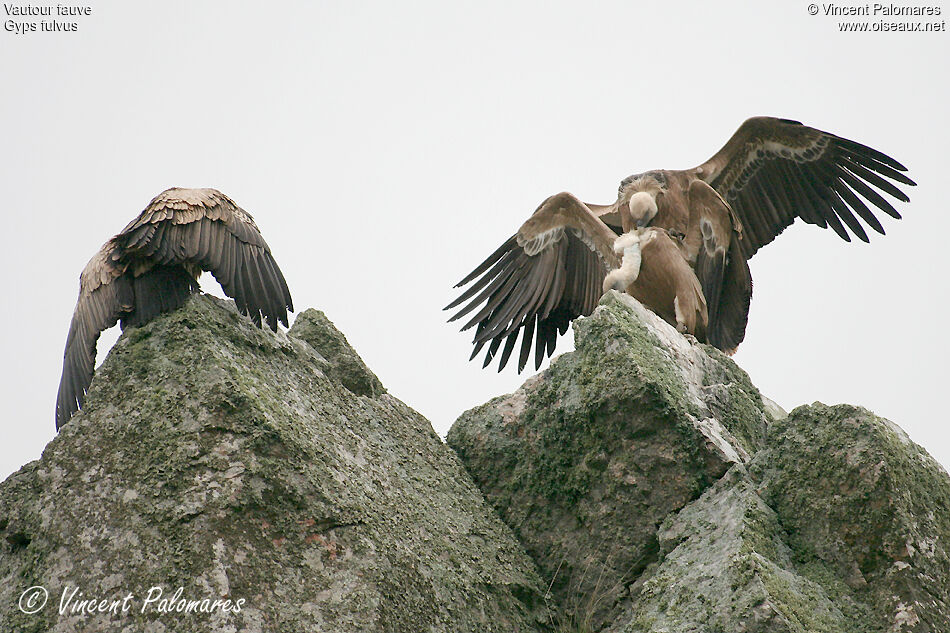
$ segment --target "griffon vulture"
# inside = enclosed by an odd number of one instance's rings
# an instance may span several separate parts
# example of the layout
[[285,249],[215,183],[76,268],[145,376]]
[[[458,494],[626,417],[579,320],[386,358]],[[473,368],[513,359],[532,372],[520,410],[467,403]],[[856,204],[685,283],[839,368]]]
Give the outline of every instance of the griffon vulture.
[[[475,311],[461,330],[475,327],[473,358],[488,344],[484,367],[500,353],[499,371],[504,367],[521,335],[518,371],[523,370],[534,342],[536,369],[553,352],[557,338],[576,317],[590,314],[605,290],[613,288],[626,290],[670,323],[731,354],[744,338],[752,289],[748,260],[798,218],[824,228],[830,227],[847,242],[851,232],[861,240],[870,241],[860,220],[882,235],[884,231],[871,206],[898,220],[901,216],[881,192],[906,203],[910,198],[894,184],[914,185],[902,164],[873,148],[789,120],[757,116],[744,122],[720,151],[696,168],[681,171],[659,170],[631,176],[621,182],[617,200],[611,205],[586,204],[566,192],[547,198],[517,232],[455,286],[470,285],[445,310],[464,304],[449,320],[454,321]],[[613,248],[630,256],[628,265]]]
[[229,197],[214,189],[171,188],[156,196],[139,215],[118,234],[106,242],[81,273],[79,297],[70,325],[65,348],[62,376],[58,392],[55,417],[57,431],[82,405],[93,375],[97,341],[102,331],[120,322],[122,327],[142,325],[161,313],[176,309],[184,304],[189,295],[199,290],[198,279],[202,271],[210,271],[239,309],[262,328],[262,319],[276,332],[278,320],[287,327],[287,310],[293,311],[291,296],[284,278],[251,215],[236,205]]

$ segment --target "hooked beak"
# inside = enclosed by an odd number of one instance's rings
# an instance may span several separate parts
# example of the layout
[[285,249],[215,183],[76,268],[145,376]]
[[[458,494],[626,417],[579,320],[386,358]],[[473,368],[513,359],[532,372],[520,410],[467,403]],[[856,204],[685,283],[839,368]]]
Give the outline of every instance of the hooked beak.
[[650,223],[657,213],[657,204],[654,196],[646,192],[637,192],[631,197],[627,203],[630,218],[637,229],[642,228]]

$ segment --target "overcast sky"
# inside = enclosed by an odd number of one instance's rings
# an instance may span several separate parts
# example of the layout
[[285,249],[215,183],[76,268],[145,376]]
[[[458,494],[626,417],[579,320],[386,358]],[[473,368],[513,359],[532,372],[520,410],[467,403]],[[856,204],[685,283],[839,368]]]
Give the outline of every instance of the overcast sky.
[[[77,22],[77,32],[0,33],[0,105],[4,243],[0,259],[6,282],[0,328],[3,339],[1,478],[38,456],[54,434],[54,404],[67,328],[76,299],[79,273],[93,253],[161,191],[170,186],[218,187],[254,216],[289,283],[298,311],[312,306],[326,312],[393,394],[428,417],[441,436],[462,411],[518,387],[532,373],[486,370],[468,360],[471,336],[444,322],[453,285],[511,234],[546,196],[565,189],[590,202],[612,203],[621,178],[648,169],[694,167],[718,150],[743,120],[754,115],[783,116],[868,144],[904,162],[917,182],[900,222],[879,214],[889,235],[872,234],[872,244],[842,242],[832,231],[798,223],[750,260],[755,287],[747,336],[735,358],[764,394],[788,409],[815,401],[860,404],[897,423],[945,465],[950,464],[946,387],[948,375],[946,248],[950,226],[943,155],[950,142],[948,119],[949,33],[840,33],[836,18],[809,15],[807,2],[367,2],[89,2],[91,16],[41,19]],[[119,334],[117,327],[100,339],[100,360]],[[204,289],[222,294],[211,276],[203,276]],[[573,348],[566,337],[557,352]]]

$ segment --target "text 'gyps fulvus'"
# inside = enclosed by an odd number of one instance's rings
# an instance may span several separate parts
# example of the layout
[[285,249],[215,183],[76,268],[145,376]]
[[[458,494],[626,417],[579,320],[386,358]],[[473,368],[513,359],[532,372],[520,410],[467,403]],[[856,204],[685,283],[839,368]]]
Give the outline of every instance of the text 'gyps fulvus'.
[[285,280],[251,215],[239,207],[229,197],[214,189],[171,188],[156,196],[141,213],[118,234],[106,242],[81,273],[79,296],[67,337],[55,415],[57,431],[82,405],[93,376],[97,341],[102,331],[120,322],[122,327],[142,325],[161,313],[177,309],[199,288],[197,280],[202,271],[210,271],[240,311],[262,327],[262,318],[276,332],[278,320],[287,327],[287,310],[293,311],[291,296]]
[[829,225],[843,240],[850,241],[849,231],[865,242],[869,239],[859,219],[881,234],[885,231],[867,203],[897,219],[901,216],[881,192],[906,203],[909,199],[892,181],[913,186],[904,166],[887,155],[859,143],[788,120],[766,117],[749,118],[714,156],[696,168],[682,171],[656,170],[623,179],[616,202],[610,205],[585,204],[567,192],[547,198],[519,230],[455,287],[471,284],[446,310],[465,304],[449,321],[476,312],[461,329],[475,328],[473,359],[487,343],[484,367],[500,352],[499,371],[506,365],[521,335],[518,371],[524,368],[534,340],[536,369],[554,351],[556,340],[576,317],[590,314],[606,289],[626,290],[671,324],[730,354],[744,338],[752,289],[748,260],[798,218],[826,229]]

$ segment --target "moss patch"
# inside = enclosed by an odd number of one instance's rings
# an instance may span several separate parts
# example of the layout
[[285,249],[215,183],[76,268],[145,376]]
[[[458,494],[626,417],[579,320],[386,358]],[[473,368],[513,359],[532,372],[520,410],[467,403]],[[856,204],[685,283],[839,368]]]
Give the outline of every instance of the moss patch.
[[[175,312],[124,333],[96,375],[84,410],[67,423],[42,456],[0,485],[0,579],[0,630],[16,632],[145,630],[206,631],[417,631],[421,623],[434,630],[541,631],[551,619],[543,599],[544,587],[528,557],[489,508],[455,457],[421,416],[387,394],[364,373],[364,389],[333,373],[332,358],[357,357],[324,317],[310,310],[290,336],[259,330],[226,303],[199,296]],[[245,599],[242,612],[189,617],[147,611],[113,615],[58,614],[54,607],[29,616],[15,607],[21,591],[33,585],[47,586],[56,604],[63,588],[79,586],[86,596],[120,597],[131,591],[139,608],[150,587],[159,585],[169,594],[181,585],[187,597]],[[295,337],[316,325],[338,346],[317,354],[312,343]]]

